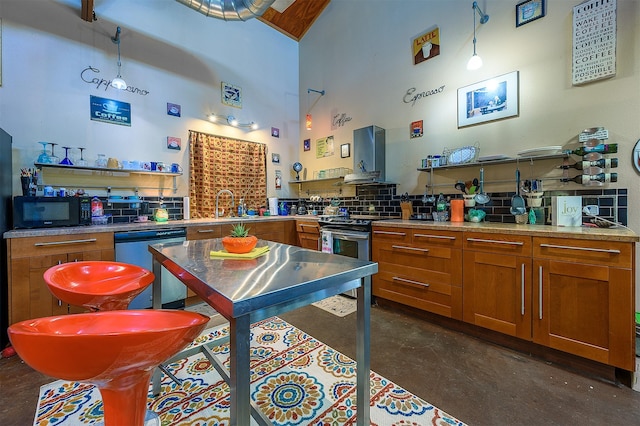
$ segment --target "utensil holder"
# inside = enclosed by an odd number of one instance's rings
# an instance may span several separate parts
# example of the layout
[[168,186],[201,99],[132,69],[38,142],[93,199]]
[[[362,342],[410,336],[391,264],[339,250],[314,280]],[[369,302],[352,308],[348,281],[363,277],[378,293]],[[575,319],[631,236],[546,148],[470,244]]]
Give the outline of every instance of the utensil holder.
[[475,194],[463,194],[464,202],[465,207],[475,207],[476,203],[475,198]]
[[409,220],[412,214],[412,202],[410,201],[405,201],[407,202],[402,202],[400,203],[401,209],[402,220]]
[[525,198],[529,207],[541,207],[543,198],[542,198],[544,193],[542,192],[533,192],[535,193],[531,193],[525,194]]
[[514,215],[516,224],[526,224],[528,221],[528,213],[523,213],[525,214]]

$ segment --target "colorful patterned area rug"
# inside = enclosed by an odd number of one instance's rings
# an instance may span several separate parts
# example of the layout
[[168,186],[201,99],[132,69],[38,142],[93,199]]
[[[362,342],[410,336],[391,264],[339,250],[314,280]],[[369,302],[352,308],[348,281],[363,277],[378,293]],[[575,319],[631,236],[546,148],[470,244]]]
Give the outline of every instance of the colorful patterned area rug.
[[[274,425],[355,425],[357,412],[355,387],[357,363],[276,316],[267,320],[254,324],[251,331],[251,398],[271,420]],[[183,382],[181,387],[163,375],[161,394],[155,398],[149,393],[148,408],[159,414],[163,425],[229,425],[229,387],[203,355],[199,354],[171,364],[167,367]],[[371,425],[388,426],[464,426],[462,422],[375,373],[370,372],[371,396],[370,401]],[[90,385],[60,380],[41,387],[34,425],[40,426],[67,425],[89,425],[102,421],[102,404],[99,390]],[[228,326],[206,330],[193,344],[198,345],[228,335]],[[228,367],[229,355],[228,344],[213,348],[214,354]]]

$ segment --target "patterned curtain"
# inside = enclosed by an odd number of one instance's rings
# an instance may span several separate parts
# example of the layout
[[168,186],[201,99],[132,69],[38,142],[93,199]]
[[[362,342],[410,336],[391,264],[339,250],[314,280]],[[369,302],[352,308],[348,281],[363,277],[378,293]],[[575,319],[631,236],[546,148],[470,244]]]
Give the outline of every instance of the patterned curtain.
[[224,216],[229,216],[230,210],[236,216],[238,204],[242,198],[248,209],[256,209],[267,204],[266,173],[266,144],[246,141],[192,131],[190,131],[190,210],[191,218],[210,218],[215,217],[216,194],[221,190],[228,189],[234,194],[235,206],[231,206],[231,197],[225,192],[219,198],[219,207],[224,209]]

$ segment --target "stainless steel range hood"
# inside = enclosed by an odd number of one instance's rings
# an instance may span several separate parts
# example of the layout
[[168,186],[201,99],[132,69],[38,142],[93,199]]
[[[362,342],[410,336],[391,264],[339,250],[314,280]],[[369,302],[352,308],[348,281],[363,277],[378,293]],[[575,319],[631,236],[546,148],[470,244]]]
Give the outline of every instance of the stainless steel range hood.
[[344,181],[347,184],[362,184],[385,183],[385,129],[377,126],[369,126],[364,128],[354,130],[353,148],[354,154],[354,169],[355,173],[345,176]]

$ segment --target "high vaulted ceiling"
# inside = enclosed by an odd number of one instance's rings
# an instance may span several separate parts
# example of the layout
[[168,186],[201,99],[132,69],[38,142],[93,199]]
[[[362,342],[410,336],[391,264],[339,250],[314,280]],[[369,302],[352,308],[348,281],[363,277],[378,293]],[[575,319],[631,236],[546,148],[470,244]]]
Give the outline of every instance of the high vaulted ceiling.
[[[317,18],[330,2],[330,0],[276,0],[272,6],[258,19],[297,41],[301,39]],[[285,5],[291,3],[288,7]]]
[[[259,19],[261,21],[297,41],[301,39],[324,9],[330,2],[330,0],[276,0]],[[90,22],[94,20],[94,0],[81,0],[82,7],[81,14],[82,19]]]

